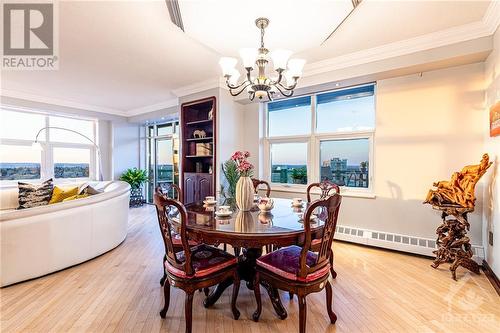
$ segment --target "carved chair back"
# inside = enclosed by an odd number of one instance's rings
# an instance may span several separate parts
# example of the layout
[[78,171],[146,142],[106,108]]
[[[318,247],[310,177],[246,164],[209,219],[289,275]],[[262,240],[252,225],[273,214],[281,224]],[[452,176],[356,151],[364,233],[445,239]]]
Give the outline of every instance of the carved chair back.
[[328,196],[333,194],[334,193],[340,194],[340,187],[336,184],[328,180],[323,180],[322,182],[316,183],[311,183],[307,188],[307,201],[311,203],[311,190],[316,187],[320,188],[321,192],[320,197],[320,199],[326,198]]
[[[304,225],[305,241],[300,256],[300,262],[299,277],[305,277],[309,274],[320,269],[329,264],[329,257],[331,254],[330,248],[331,248],[336,227],[342,197],[338,194],[334,194],[317,200],[310,204],[305,213],[304,218]],[[308,267],[306,263],[307,254],[310,249],[311,243],[311,229],[310,225],[311,221],[311,216],[316,210],[319,218],[324,221],[323,232],[318,252],[317,260],[315,264]]]
[[[166,195],[157,192],[154,195],[154,203],[156,208],[160,229],[165,246],[166,258],[169,264],[174,267],[185,272],[188,275],[194,275],[194,270],[191,264],[191,253],[186,230],[187,212],[183,204],[177,200],[168,198]],[[180,235],[185,261],[180,261],[175,252],[173,242],[173,231]]]
[[266,197],[270,197],[271,188],[270,187],[269,183],[263,180],[255,179],[253,178],[251,179],[254,187],[254,190],[256,194],[258,193],[258,189],[260,185],[264,185],[266,188]]
[[182,200],[182,192],[179,186],[175,184],[171,183],[162,183],[155,187],[155,192],[162,194],[167,195],[167,197],[180,201]]

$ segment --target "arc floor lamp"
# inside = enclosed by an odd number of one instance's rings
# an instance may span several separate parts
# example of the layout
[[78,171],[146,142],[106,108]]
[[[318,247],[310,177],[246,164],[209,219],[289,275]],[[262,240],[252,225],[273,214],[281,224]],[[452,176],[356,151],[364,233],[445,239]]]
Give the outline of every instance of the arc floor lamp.
[[87,136],[77,131],[65,128],[53,126],[48,126],[42,128],[38,131],[32,146],[38,149],[44,149],[38,140],[38,138],[42,131],[52,129],[54,129],[66,131],[74,133],[83,137],[93,144],[96,150],[97,154],[98,161],[99,167],[99,181],[103,181],[102,170],[102,162],[101,158],[100,149],[96,142]]

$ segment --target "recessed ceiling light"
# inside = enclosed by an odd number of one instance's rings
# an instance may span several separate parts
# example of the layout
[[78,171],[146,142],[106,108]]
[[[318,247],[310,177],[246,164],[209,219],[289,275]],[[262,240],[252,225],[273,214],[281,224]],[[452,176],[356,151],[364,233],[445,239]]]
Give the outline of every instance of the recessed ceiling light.
[[340,83],[336,83],[335,86],[338,87],[340,86]]

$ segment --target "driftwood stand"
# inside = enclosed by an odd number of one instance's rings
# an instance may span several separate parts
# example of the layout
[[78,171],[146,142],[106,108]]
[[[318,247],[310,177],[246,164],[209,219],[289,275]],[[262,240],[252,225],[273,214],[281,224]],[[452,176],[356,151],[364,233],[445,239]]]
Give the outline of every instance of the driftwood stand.
[[434,205],[433,208],[442,212],[442,224],[437,228],[436,233],[438,236],[436,241],[438,249],[432,252],[436,254],[436,258],[431,266],[436,269],[441,263],[448,262],[452,263],[450,267],[453,279],[456,280],[456,269],[461,266],[477,274],[480,274],[479,265],[472,259],[473,253],[469,238],[466,233],[470,230],[470,225],[467,219],[467,214],[473,211],[473,208],[467,208],[451,205]]

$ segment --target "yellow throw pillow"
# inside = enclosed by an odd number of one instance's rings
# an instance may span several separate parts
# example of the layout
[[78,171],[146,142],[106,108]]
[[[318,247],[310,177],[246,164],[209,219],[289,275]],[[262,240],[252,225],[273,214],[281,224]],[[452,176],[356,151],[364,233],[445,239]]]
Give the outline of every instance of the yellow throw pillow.
[[89,194],[82,194],[78,195],[74,195],[70,197],[64,199],[62,202],[65,202],[78,199],[84,198],[89,196]]
[[78,194],[78,187],[64,188],[62,188],[55,186],[53,191],[52,196],[48,204],[52,204],[62,202],[67,198],[74,196]]

